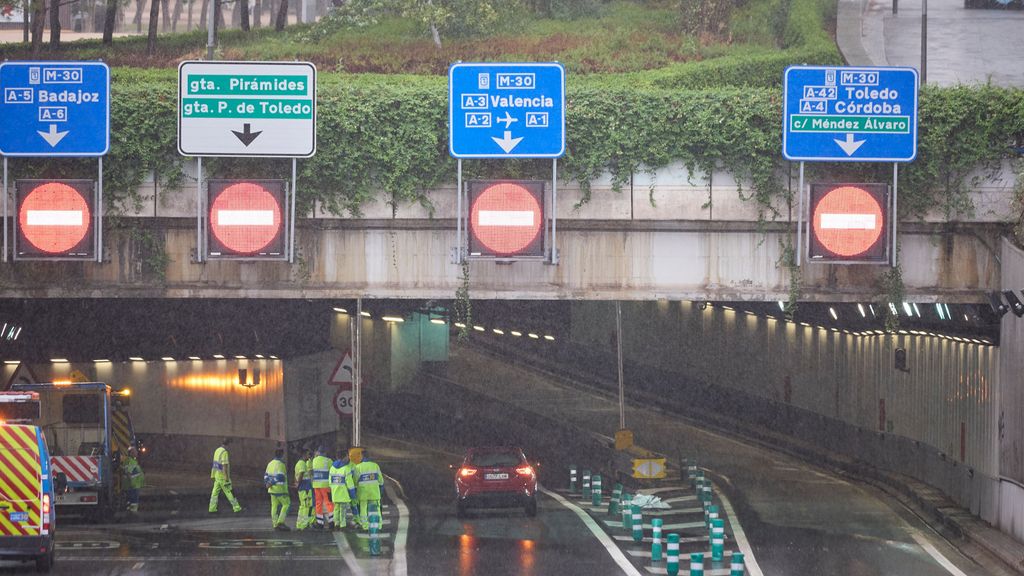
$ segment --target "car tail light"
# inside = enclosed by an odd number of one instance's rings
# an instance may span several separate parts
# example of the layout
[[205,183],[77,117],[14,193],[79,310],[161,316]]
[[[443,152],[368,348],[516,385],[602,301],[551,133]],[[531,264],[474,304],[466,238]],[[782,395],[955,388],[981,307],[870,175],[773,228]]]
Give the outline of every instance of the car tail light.
[[83,496],[80,498],[80,502],[86,503],[90,503],[97,502],[97,497],[95,496]]
[[459,469],[459,475],[463,478],[472,476],[478,473],[478,469],[469,466],[465,466]]
[[49,494],[44,494],[42,500],[42,530],[43,534],[48,534],[50,529],[51,498]]
[[532,477],[535,473],[533,467],[529,465],[521,466],[515,469],[518,474],[522,476],[530,476]]

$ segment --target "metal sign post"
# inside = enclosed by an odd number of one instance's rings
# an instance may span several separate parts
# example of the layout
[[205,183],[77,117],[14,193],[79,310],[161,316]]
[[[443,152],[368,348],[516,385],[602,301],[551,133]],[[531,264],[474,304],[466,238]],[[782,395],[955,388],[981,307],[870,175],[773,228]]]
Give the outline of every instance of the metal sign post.
[[362,385],[361,370],[361,333],[362,311],[362,300],[360,296],[356,303],[356,313],[352,318],[353,326],[353,384],[352,440],[352,446],[361,446],[361,418],[362,398],[361,389]]

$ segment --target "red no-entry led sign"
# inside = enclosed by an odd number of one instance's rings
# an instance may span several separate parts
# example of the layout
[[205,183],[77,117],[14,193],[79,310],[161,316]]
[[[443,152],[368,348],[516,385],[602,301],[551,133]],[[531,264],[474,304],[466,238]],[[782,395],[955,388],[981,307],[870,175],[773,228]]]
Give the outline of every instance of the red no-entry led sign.
[[16,229],[15,254],[16,259],[91,259],[95,256],[94,216],[95,189],[93,180],[17,180],[16,185],[17,218]]
[[817,262],[850,263],[889,263],[889,193],[887,184],[811,184],[811,218],[809,252],[809,260]]
[[284,223],[285,185],[284,180],[208,180],[208,247],[207,256],[213,258],[256,258],[279,259],[285,256],[285,227]]
[[470,201],[469,226],[469,243],[470,257],[543,257],[545,224],[544,213],[544,181],[470,181],[468,185]]

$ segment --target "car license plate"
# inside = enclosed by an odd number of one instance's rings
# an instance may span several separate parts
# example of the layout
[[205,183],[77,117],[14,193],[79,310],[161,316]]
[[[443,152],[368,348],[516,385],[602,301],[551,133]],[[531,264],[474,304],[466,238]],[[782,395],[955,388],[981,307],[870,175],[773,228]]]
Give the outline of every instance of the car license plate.
[[509,476],[507,473],[488,473],[484,475],[485,480],[507,480]]
[[10,512],[9,517],[11,522],[24,522],[28,521],[28,512]]

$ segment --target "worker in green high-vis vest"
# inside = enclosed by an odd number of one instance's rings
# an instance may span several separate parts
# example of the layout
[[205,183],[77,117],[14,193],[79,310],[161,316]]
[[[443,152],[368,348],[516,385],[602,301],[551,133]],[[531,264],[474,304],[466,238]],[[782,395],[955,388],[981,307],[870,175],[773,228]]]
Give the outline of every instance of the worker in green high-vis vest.
[[264,476],[264,482],[271,500],[271,516],[273,529],[286,531],[290,530],[285,521],[290,504],[290,499],[288,487],[288,471],[284,459],[284,449],[278,448],[275,452],[275,457],[268,464]]
[[231,443],[231,438],[225,438],[219,447],[215,450],[213,460],[211,472],[211,477],[213,480],[213,488],[209,505],[209,513],[216,513],[218,508],[219,497],[222,491],[232,507],[235,513],[241,512],[242,508],[232,492],[229,457],[227,446]]

